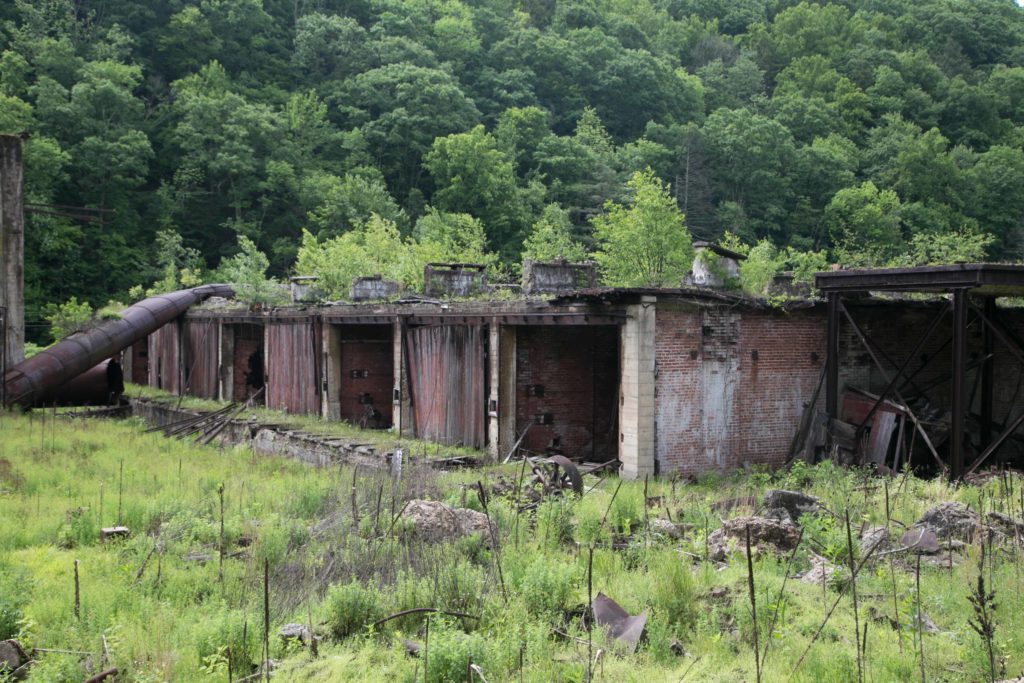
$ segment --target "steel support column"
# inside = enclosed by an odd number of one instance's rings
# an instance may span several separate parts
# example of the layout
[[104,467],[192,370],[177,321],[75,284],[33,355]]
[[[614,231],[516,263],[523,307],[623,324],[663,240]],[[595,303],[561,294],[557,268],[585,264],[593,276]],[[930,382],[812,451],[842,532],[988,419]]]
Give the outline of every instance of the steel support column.
[[967,346],[967,316],[968,294],[966,289],[955,289],[953,293],[954,322],[952,352],[952,387],[950,437],[950,462],[951,478],[957,480],[962,477],[964,465],[964,439],[965,435],[964,424],[967,411],[965,390]]
[[[992,438],[993,405],[994,397],[994,336],[989,326],[982,323],[982,344],[981,389],[980,409],[981,417],[981,448],[986,449],[991,444]],[[994,297],[985,297],[984,302],[984,317],[990,320],[994,320],[996,309]]]
[[830,419],[837,419],[839,415],[838,406],[839,378],[839,343],[840,305],[839,294],[829,292],[827,302],[827,326],[825,380],[826,386],[826,411]]

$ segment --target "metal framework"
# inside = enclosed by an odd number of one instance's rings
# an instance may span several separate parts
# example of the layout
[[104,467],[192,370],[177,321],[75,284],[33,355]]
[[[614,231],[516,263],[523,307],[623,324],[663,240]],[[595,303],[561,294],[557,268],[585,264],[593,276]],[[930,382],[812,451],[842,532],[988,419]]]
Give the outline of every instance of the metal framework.
[[[883,401],[895,397],[939,466],[954,479],[960,479],[985,463],[1024,422],[1024,412],[1004,428],[1000,434],[994,435],[993,410],[994,371],[993,366],[994,343],[997,339],[1024,366],[1024,344],[997,319],[996,298],[1003,296],[1024,296],[1024,266],[997,264],[955,264],[957,265],[888,269],[852,270],[824,272],[816,274],[816,287],[827,297],[826,411],[831,421],[839,416],[839,335],[844,319],[863,346],[886,383],[886,387],[856,431],[859,437]],[[941,307],[903,363],[897,364],[865,334],[844,305],[844,296],[868,292],[912,292],[950,295],[949,302]],[[900,393],[900,386],[915,386],[914,377],[924,366],[909,374],[907,366],[950,313],[952,317],[951,340],[942,345],[951,347],[951,412],[948,463],[943,460],[919,420]],[[971,401],[967,394],[966,377],[968,369],[968,327],[976,322],[982,326],[982,347],[980,359],[980,454],[970,463],[965,463],[965,425]],[[883,359],[897,371],[892,375],[883,364]]]

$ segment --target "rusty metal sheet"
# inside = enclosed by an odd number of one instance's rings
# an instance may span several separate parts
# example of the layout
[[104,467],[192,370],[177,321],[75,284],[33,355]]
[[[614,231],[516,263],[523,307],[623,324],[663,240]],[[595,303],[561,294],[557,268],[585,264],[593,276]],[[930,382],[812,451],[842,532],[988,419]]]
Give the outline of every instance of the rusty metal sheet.
[[173,393],[177,394],[181,387],[181,362],[180,322],[175,320],[157,329],[149,335],[148,342],[149,372],[149,385]]
[[592,604],[593,615],[596,623],[605,629],[609,637],[615,645],[630,653],[635,652],[644,632],[647,616],[646,610],[636,617],[630,615],[612,599],[599,592],[595,597]]
[[209,399],[217,398],[218,391],[219,349],[219,326],[218,321],[194,319],[185,321],[186,338],[185,371],[185,392],[191,395]]
[[274,323],[266,325],[266,346],[265,350],[266,376],[266,399],[268,407],[294,413],[319,414],[321,407],[321,374],[320,367],[321,331],[319,319],[308,319]]
[[485,445],[486,360],[485,355],[487,338],[481,325],[439,325],[409,328],[406,334],[407,364],[416,436],[450,445],[463,445],[479,448]]

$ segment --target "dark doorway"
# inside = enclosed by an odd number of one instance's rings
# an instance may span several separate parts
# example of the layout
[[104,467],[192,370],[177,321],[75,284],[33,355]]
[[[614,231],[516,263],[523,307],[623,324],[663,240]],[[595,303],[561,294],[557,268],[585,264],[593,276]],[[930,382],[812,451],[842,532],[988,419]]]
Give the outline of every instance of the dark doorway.
[[394,383],[394,357],[391,325],[339,325],[340,351],[340,377],[339,406],[341,419],[366,428],[384,429],[392,426],[392,390]]
[[[264,343],[264,330],[262,325],[244,323],[232,325],[234,336],[232,386],[232,400],[238,402],[247,401],[263,389],[265,384]],[[264,394],[260,393],[252,402],[259,405],[264,405]]]
[[522,448],[537,453],[558,453],[579,461],[605,462],[618,456],[619,328],[615,326],[573,326],[522,326],[516,329],[516,433],[520,434],[529,426]]

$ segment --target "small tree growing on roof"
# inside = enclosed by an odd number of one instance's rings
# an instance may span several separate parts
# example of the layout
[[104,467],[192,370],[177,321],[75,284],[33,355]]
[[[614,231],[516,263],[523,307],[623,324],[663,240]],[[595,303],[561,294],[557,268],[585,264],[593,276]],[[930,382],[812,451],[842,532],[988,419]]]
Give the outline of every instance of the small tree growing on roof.
[[609,285],[626,287],[647,286],[678,286],[691,267],[693,259],[692,238],[685,225],[684,216],[669,192],[669,188],[649,168],[635,173],[628,182],[631,198],[626,205],[608,201],[605,206],[605,214],[591,219],[599,246],[594,256],[601,268],[603,282]]
[[586,249],[572,237],[572,225],[567,211],[553,202],[545,207],[539,220],[533,224],[530,234],[524,242],[523,258],[538,261],[552,261],[560,259],[571,262],[578,262],[586,258]]
[[283,303],[288,299],[277,281],[266,276],[266,272],[269,267],[269,260],[265,254],[259,250],[255,243],[243,234],[238,237],[239,252],[233,256],[222,260],[218,274],[234,286],[236,299],[249,305],[270,305]]

